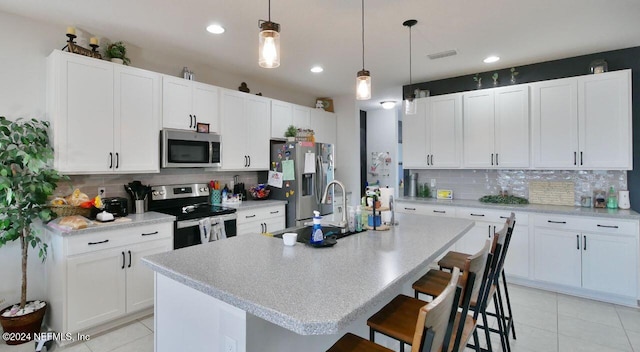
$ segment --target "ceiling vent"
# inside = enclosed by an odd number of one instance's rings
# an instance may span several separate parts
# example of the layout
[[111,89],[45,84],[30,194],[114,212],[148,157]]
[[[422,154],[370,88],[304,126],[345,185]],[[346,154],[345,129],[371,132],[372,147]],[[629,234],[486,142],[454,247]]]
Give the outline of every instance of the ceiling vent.
[[438,52],[440,53],[435,53],[427,55],[429,59],[433,60],[447,57],[457,55],[457,51],[455,50],[447,50],[449,51]]

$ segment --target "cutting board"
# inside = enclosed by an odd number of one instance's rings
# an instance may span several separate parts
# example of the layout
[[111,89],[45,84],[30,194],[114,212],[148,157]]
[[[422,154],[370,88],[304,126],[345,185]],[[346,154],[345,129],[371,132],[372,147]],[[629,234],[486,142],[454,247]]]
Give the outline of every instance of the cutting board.
[[529,184],[529,202],[533,204],[543,204],[556,205],[575,206],[575,183],[568,181],[531,181]]

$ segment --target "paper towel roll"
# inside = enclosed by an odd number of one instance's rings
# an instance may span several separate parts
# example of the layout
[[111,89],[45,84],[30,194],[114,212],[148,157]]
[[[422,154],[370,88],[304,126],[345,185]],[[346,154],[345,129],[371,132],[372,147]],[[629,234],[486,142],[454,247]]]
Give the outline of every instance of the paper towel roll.
[[394,188],[380,188],[380,196],[381,206],[383,207],[387,207],[389,206],[389,202],[390,196],[394,196]]

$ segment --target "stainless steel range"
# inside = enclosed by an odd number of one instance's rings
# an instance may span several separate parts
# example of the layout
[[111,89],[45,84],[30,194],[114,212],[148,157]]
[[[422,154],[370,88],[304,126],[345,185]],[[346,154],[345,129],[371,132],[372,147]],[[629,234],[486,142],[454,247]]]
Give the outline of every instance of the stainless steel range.
[[[209,188],[207,184],[177,184],[179,185],[152,186],[151,193],[148,203],[149,210],[176,216],[174,224],[174,249],[200,244],[204,241],[216,240],[220,238],[236,236],[236,209],[209,204]],[[202,232],[209,231],[208,235]]]

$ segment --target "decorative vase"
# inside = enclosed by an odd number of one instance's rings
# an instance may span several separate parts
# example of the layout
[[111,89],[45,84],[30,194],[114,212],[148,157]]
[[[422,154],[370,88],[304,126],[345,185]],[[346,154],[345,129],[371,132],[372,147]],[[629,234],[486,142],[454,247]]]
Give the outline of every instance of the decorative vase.
[[[33,338],[35,333],[40,333],[42,322],[47,308],[46,301],[45,305],[41,308],[25,315],[10,317],[3,317],[2,314],[6,311],[12,309],[12,305],[0,311],[0,323],[5,333],[9,333],[9,337],[18,337],[18,339],[6,339],[6,345],[16,345],[25,343],[31,341]],[[23,339],[29,335],[30,339]]]
[[121,65],[125,62],[122,59],[118,58],[112,58],[110,60],[112,63],[121,64]]

